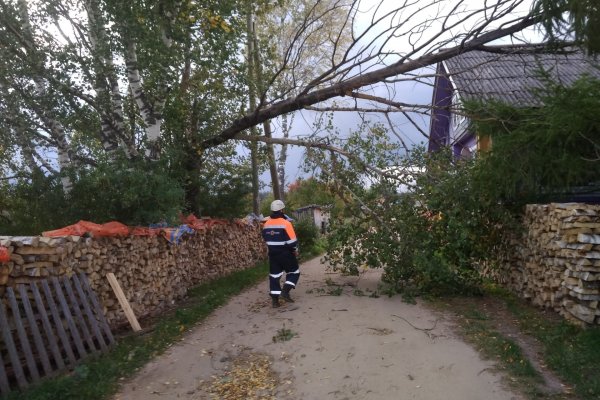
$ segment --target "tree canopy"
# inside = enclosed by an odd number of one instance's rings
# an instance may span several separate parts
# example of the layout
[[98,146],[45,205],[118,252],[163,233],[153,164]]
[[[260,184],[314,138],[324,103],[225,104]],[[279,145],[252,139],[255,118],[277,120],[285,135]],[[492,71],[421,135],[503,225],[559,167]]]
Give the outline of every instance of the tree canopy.
[[[107,202],[98,218],[125,216],[132,223],[150,222],[159,217],[173,218],[173,210],[238,215],[245,207],[240,201],[231,209],[223,210],[221,197],[246,200],[250,172],[249,158],[236,153],[238,140],[307,147],[313,158],[352,166],[358,170],[381,174],[384,166],[366,146],[386,146],[378,138],[387,129],[402,141],[402,130],[392,124],[389,114],[398,113],[425,134],[415,119],[428,117],[429,104],[414,104],[404,83],[431,84],[432,70],[424,68],[463,52],[486,48],[486,44],[500,38],[525,39],[519,33],[547,18],[557,20],[557,10],[532,6],[526,0],[501,0],[476,4],[470,1],[378,2],[355,0],[263,0],[121,2],[112,0],[59,1],[55,0],[1,0],[0,9],[0,109],[0,162],[3,174],[5,219],[15,221],[16,209],[9,205],[23,200],[16,187],[52,188],[56,200],[45,203],[50,210],[67,203],[73,211],[93,207],[80,193],[98,193],[94,201]],[[272,136],[253,127],[304,108],[385,113],[390,127],[360,128],[366,137],[347,138],[331,129],[299,139]],[[147,207],[130,199],[134,192],[141,195],[151,188],[148,199],[156,199],[151,212],[134,217],[127,207]],[[67,223],[79,212],[46,221],[49,225]],[[583,22],[591,21],[596,9],[588,7]],[[255,15],[254,27],[249,31],[246,16]],[[246,51],[250,38],[256,44],[254,54]],[[597,34],[588,30],[581,38],[589,41]],[[250,102],[250,91],[256,92],[255,107]],[[259,74],[248,74],[253,62]],[[564,21],[577,26],[577,19]]]

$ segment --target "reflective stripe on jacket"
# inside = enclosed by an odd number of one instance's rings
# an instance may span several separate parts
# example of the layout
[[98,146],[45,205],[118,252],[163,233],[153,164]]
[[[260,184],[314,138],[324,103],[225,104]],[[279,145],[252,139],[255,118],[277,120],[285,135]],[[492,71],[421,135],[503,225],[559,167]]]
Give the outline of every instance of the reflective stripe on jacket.
[[271,254],[284,251],[293,251],[297,250],[297,240],[295,232],[291,223],[282,216],[282,217],[269,218],[265,223],[262,230],[262,236],[268,247],[270,255]]

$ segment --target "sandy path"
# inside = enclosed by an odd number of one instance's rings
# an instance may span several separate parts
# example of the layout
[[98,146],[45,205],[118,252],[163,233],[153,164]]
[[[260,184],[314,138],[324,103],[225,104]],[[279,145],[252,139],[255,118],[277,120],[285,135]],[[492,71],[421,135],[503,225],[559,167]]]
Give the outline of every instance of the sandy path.
[[[453,335],[451,321],[423,306],[403,304],[399,296],[374,298],[368,297],[368,290],[375,290],[379,281],[379,271],[368,271],[360,277],[345,277],[330,273],[316,259],[302,265],[299,288],[291,293],[297,302],[277,309],[271,309],[266,293],[266,281],[234,298],[188,334],[184,339],[145,367],[131,380],[124,384],[115,400],[180,399],[210,399],[199,387],[199,383],[223,372],[238,355],[249,352],[267,354],[272,358],[272,367],[278,374],[281,382],[276,399],[353,399],[399,399],[492,400],[521,399],[501,386],[500,376],[491,372],[493,364],[481,360],[476,351]],[[289,341],[274,343],[272,339],[283,326],[298,334]],[[342,296],[324,295],[336,287],[325,284],[327,279],[342,285]],[[367,296],[355,295],[357,289]],[[413,328],[434,328],[426,331]]]

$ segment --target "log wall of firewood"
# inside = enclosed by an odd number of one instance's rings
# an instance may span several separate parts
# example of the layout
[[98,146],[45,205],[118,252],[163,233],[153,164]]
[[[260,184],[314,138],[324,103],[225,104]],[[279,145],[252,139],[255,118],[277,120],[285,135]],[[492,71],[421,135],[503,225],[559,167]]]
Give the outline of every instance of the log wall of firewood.
[[580,325],[600,325],[600,206],[576,203],[552,204],[545,205],[527,205],[523,224],[525,228],[522,238],[513,241],[508,252],[501,260],[500,278],[503,284],[520,296],[530,300],[534,305],[555,310],[567,319]]
[[185,296],[188,288],[254,265],[259,261],[266,258],[266,248],[261,237],[259,225],[233,221],[212,226],[183,236],[179,244],[171,244],[161,236],[89,237],[70,236],[57,238],[37,237],[0,237],[0,245],[7,247],[11,255],[11,261],[0,265],[0,295],[3,299],[6,287],[54,276],[70,275],[76,272],[85,272],[102,303],[109,321],[114,327],[124,323],[125,317],[106,278],[106,274],[110,272],[115,274],[138,318],[154,314]]

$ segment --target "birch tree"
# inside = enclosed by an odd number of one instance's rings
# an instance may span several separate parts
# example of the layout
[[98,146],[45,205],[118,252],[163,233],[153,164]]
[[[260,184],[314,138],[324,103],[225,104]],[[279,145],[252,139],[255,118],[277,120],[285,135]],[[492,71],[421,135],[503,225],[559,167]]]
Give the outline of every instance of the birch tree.
[[[26,163],[31,170],[35,170],[36,158],[41,161],[42,157],[36,152],[35,146],[30,139],[34,135],[27,135],[33,131],[19,114],[19,110],[16,106],[21,100],[31,104],[27,120],[35,119],[37,125],[35,133],[39,139],[53,143],[56,147],[58,155],[58,166],[61,172],[61,180],[64,192],[68,195],[73,185],[67,173],[72,164],[70,144],[67,139],[64,127],[58,117],[61,113],[61,106],[53,94],[45,76],[46,55],[38,47],[30,18],[28,6],[25,0],[18,0],[13,9],[9,10],[3,4],[1,11],[6,35],[3,40],[3,58],[7,60],[5,80],[0,83],[6,96],[6,105],[3,110],[5,120],[19,121],[12,125],[16,145],[20,147]],[[10,87],[7,81],[11,76],[15,78],[17,85]],[[23,81],[23,74],[29,75],[31,82]],[[16,43],[7,40],[11,35],[17,39]],[[26,60],[25,65],[18,65]],[[17,102],[9,104],[11,100]],[[45,168],[50,172],[52,168]],[[20,92],[21,96],[15,96]]]

